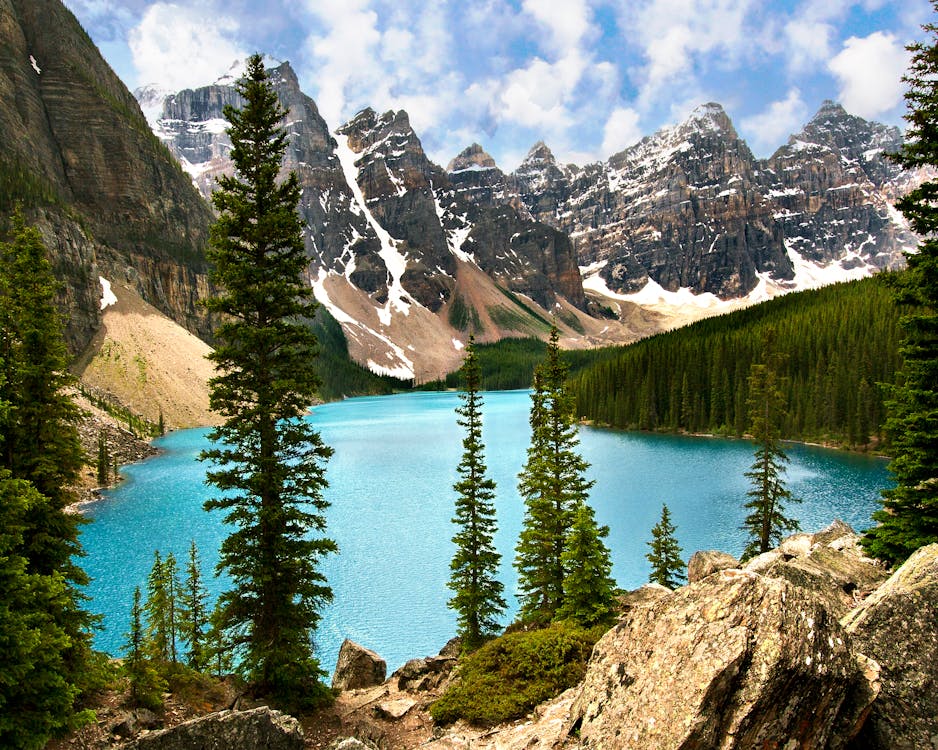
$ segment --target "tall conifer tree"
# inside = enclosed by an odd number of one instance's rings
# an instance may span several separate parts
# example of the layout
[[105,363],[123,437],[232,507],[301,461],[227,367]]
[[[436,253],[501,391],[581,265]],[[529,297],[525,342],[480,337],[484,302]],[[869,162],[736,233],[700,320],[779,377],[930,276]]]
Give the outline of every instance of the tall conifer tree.
[[778,357],[773,353],[773,331],[768,331],[762,348],[765,362],[751,364],[748,382],[748,406],[751,434],[756,443],[755,460],[750,470],[745,474],[753,486],[747,494],[749,499],[744,505],[749,511],[742,527],[749,535],[749,541],[742,555],[743,560],[765,552],[781,540],[783,532],[798,530],[798,520],[785,515],[785,502],[801,502],[785,488],[784,473],[788,458],[780,442],[781,423],[785,413],[785,400],[778,373]]
[[[938,542],[938,181],[928,180],[897,202],[897,206],[923,240],[915,251],[906,253],[908,269],[896,278],[897,299],[910,307],[899,320],[903,337],[900,349],[903,363],[896,385],[889,390],[886,427],[891,443],[892,460],[890,467],[897,485],[883,492],[883,508],[872,516],[879,524],[865,533],[862,543],[870,554],[891,564],[900,564],[920,546]],[[904,168],[938,167],[938,26],[931,22],[923,27],[931,36],[930,42],[909,45],[913,60],[904,80],[909,86],[905,96],[909,111],[906,116],[909,126],[906,139],[895,158]],[[933,7],[938,13],[938,2],[933,1]]]
[[615,583],[611,576],[612,565],[609,550],[603,541],[609,534],[609,526],[600,526],[596,523],[593,510],[586,501],[580,501],[574,511],[572,525],[566,539],[562,559],[566,573],[563,583],[564,598],[556,614],[556,619],[570,619],[585,627],[591,627],[609,622],[613,616],[615,605]]
[[257,691],[286,706],[315,703],[326,695],[311,639],[322,607],[333,595],[318,567],[323,556],[336,550],[336,542],[325,537],[325,462],[332,452],[303,416],[315,397],[318,380],[312,363],[318,352],[316,337],[304,322],[312,318],[315,306],[310,285],[303,282],[307,264],[297,211],[299,188],[295,172],[277,181],[288,137],[281,125],[286,113],[279,103],[260,56],[253,55],[237,88],[244,102],[242,109],[226,107],[236,176],[221,178],[212,200],[220,215],[212,230],[209,258],[214,267],[212,279],[222,291],[206,303],[223,320],[216,332],[218,346],[210,356],[218,372],[211,382],[210,406],[226,418],[210,435],[216,446],[201,455],[215,464],[207,478],[220,492],[205,508],[225,510],[225,521],[236,528],[221,545],[219,568],[231,577],[234,587],[220,596],[221,618],[239,655],[238,668]]
[[553,620],[564,600],[564,581],[567,571],[563,556],[566,540],[574,521],[574,512],[580,503],[585,502],[593,482],[583,477],[589,465],[577,451],[578,440],[573,401],[565,388],[567,369],[560,351],[558,330],[552,327],[545,359],[535,370],[530,419],[532,435],[525,466],[519,476],[519,492],[525,503],[526,510],[516,550],[515,566],[518,571],[521,609],[520,617],[523,621],[544,624]]
[[196,544],[193,539],[190,544],[185,581],[180,591],[179,602],[179,633],[188,650],[187,664],[200,672],[206,668],[206,637],[205,630],[208,624],[207,598],[208,594],[203,583],[201,565]]
[[501,556],[494,548],[493,539],[497,526],[495,507],[495,482],[487,476],[482,435],[481,369],[475,354],[474,339],[470,336],[462,369],[465,390],[459,395],[463,405],[457,408],[458,424],[465,429],[462,458],[457,468],[460,479],[453,485],[457,495],[454,521],[458,530],[452,541],[456,544],[456,551],[451,562],[451,576],[447,586],[455,593],[448,605],[456,611],[464,650],[474,650],[499,629],[497,617],[505,611],[506,603],[502,595],[503,585],[496,577]]
[[651,551],[645,555],[653,567],[649,576],[649,582],[675,589],[686,577],[683,572],[685,564],[681,557],[681,549],[675,536],[676,527],[672,524],[669,508],[663,503],[660,521],[652,529],[652,539],[648,544]]
[[57,287],[39,230],[28,226],[19,212],[13,216],[11,242],[0,244],[0,400],[6,406],[0,413],[0,469],[6,469],[12,479],[27,480],[46,501],[28,503],[18,553],[27,561],[27,573],[56,580],[50,584],[62,589],[56,597],[41,597],[50,620],[68,636],[53,643],[61,649],[62,677],[72,685],[84,685],[90,673],[91,631],[96,618],[83,608],[87,598],[81,589],[89,580],[75,559],[83,555],[78,535],[82,517],[65,509],[75,498],[73,489],[84,461],[76,425],[80,414],[67,390],[75,380],[68,370],[69,358],[63,334],[64,326],[55,301]]

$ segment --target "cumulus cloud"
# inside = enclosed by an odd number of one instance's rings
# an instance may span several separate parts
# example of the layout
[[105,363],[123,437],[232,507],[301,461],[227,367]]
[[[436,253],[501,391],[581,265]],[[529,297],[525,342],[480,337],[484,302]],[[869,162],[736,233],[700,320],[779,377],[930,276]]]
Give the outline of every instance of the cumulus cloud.
[[893,109],[902,101],[903,87],[901,79],[909,64],[909,55],[904,46],[893,34],[877,31],[864,38],[851,37],[844,43],[842,51],[830,60],[828,67],[840,83],[839,100],[847,111],[865,118],[871,118]]
[[625,17],[624,23],[629,44],[637,44],[645,63],[632,71],[639,88],[638,102],[645,109],[664,96],[673,95],[673,85],[696,85],[697,68],[702,66],[731,67],[748,51],[755,36],[747,30],[747,19],[753,0],[648,0]]
[[585,0],[565,0],[561,3],[554,0],[524,0],[523,5],[524,11],[534,17],[541,26],[547,30],[550,38],[546,49],[558,56],[565,56],[572,51],[578,50],[586,36],[592,33],[591,14],[590,8]]
[[741,128],[747,140],[758,155],[766,155],[784,142],[789,135],[799,130],[807,118],[808,110],[798,88],[791,88],[785,99],[772,102],[761,113],[742,119]]
[[139,81],[143,84],[154,84],[174,90],[204,85],[215,80],[228,70],[234,60],[246,58],[247,54],[238,41],[239,25],[234,19],[214,12],[210,7],[183,6],[173,3],[158,2],[149,7],[138,24],[130,31],[128,40]]
[[618,152],[638,141],[644,135],[641,130],[639,124],[640,117],[638,112],[632,108],[622,107],[617,107],[610,113],[603,130],[603,139],[601,148],[602,154],[606,157]]
[[786,56],[789,69],[797,73],[803,73],[810,72],[819,62],[828,60],[830,56],[830,47],[834,29],[832,25],[810,18],[799,18],[789,21],[784,28],[784,33],[786,44]]

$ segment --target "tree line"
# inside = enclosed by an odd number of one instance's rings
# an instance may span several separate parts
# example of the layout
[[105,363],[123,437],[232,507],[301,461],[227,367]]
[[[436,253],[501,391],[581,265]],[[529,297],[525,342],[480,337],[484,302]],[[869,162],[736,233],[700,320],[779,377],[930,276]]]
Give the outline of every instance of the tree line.
[[785,296],[730,314],[700,321],[688,327],[661,334],[620,349],[619,353],[579,372],[570,382],[579,417],[621,429],[684,431],[742,436],[748,428],[749,375],[768,329],[773,331],[775,349],[783,359],[779,375],[787,408],[780,429],[784,438],[830,442],[854,448],[880,444],[883,438],[884,409],[882,384],[893,383],[899,366],[898,337],[899,308],[883,276]]

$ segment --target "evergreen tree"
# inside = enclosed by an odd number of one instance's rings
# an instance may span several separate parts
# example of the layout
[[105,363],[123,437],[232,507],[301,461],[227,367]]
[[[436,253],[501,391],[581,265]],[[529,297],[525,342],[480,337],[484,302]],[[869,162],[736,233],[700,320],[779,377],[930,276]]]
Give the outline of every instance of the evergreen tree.
[[69,636],[56,616],[59,609],[57,601],[69,597],[68,584],[60,574],[41,575],[31,571],[24,549],[24,536],[36,507],[49,504],[49,500],[38,493],[29,482],[12,478],[5,468],[0,473],[0,655],[0,748],[43,748],[48,739],[87,717],[74,713],[73,706],[80,690],[68,672]]
[[645,555],[652,566],[648,581],[673,589],[679,586],[686,577],[684,573],[685,564],[681,557],[681,549],[675,536],[676,527],[671,523],[670,512],[666,504],[662,504],[661,519],[652,529],[652,540],[647,543],[651,551]]
[[179,596],[179,633],[188,650],[188,665],[200,672],[207,668],[206,657],[205,629],[208,623],[207,602],[208,594],[203,583],[200,561],[195,541],[191,540],[188,559],[186,566],[186,579]]
[[611,576],[612,565],[609,550],[602,540],[608,536],[609,527],[596,524],[593,510],[586,501],[581,501],[574,512],[572,526],[567,536],[561,558],[566,572],[563,584],[564,598],[556,614],[556,619],[570,619],[585,627],[591,627],[609,622],[613,618],[615,603],[615,583]]
[[753,364],[750,369],[748,406],[752,438],[756,442],[755,461],[745,476],[750,479],[753,488],[746,494],[750,498],[744,505],[749,511],[741,528],[749,533],[749,541],[742,556],[744,560],[767,551],[781,540],[783,532],[798,530],[798,521],[785,515],[785,502],[801,502],[784,487],[783,473],[789,459],[780,444],[780,430],[785,411],[784,395],[777,372],[777,358],[773,352],[771,331],[765,338],[764,352],[767,362]]
[[576,450],[578,441],[573,402],[566,390],[566,367],[560,352],[558,330],[552,327],[545,359],[535,370],[530,421],[532,435],[526,463],[519,477],[519,493],[524,499],[526,510],[516,549],[515,565],[519,578],[520,620],[543,625],[554,619],[564,600],[564,582],[567,570],[562,556],[577,506],[585,502],[593,482],[585,479],[584,474],[589,465]]
[[170,584],[166,577],[167,567],[158,550],[155,550],[153,563],[147,582],[147,597],[143,607],[146,617],[145,643],[148,656],[152,659],[165,662],[170,661],[171,650],[170,645]]
[[482,399],[480,395],[481,371],[474,350],[474,339],[470,336],[462,368],[465,390],[460,395],[462,405],[456,409],[458,416],[457,423],[467,431],[463,443],[464,454],[457,468],[460,479],[452,486],[457,493],[453,522],[459,528],[453,540],[457,548],[450,565],[451,575],[448,586],[455,593],[447,604],[457,612],[459,632],[465,651],[474,650],[498,629],[497,617],[505,611],[506,603],[502,595],[503,585],[496,577],[501,556],[495,549],[493,539],[497,526],[495,507],[495,482],[487,477],[482,438]]
[[141,592],[138,585],[134,592],[131,614],[130,630],[126,635],[123,668],[129,683],[131,704],[154,709],[160,708],[162,702],[161,695],[166,686],[147,656],[148,646],[148,639],[142,622],[144,611],[141,601]]
[[238,653],[237,667],[256,692],[288,706],[319,701],[327,692],[318,680],[322,673],[313,654],[312,634],[322,605],[333,595],[318,567],[321,557],[337,550],[335,542],[321,535],[325,528],[325,461],[332,452],[303,416],[315,397],[317,382],[313,361],[317,353],[317,339],[305,322],[312,319],[315,307],[310,286],[304,280],[307,264],[297,211],[299,188],[295,172],[277,182],[288,135],[280,125],[285,115],[259,56],[253,55],[237,88],[245,106],[225,109],[236,175],[221,177],[212,200],[220,215],[212,230],[209,257],[214,267],[212,278],[221,292],[207,301],[207,307],[223,321],[216,331],[217,347],[210,356],[218,372],[211,382],[210,406],[226,418],[210,435],[216,446],[201,455],[215,464],[207,479],[221,492],[204,507],[225,511],[225,522],[237,527],[221,544],[219,570],[229,574],[234,588],[221,594],[222,619]]
[[[896,480],[896,486],[883,492],[883,508],[872,515],[878,525],[864,532],[863,545],[870,554],[893,565],[899,565],[920,546],[938,542],[938,181],[928,180],[897,202],[897,206],[923,240],[915,251],[906,253],[908,269],[895,280],[898,300],[910,307],[900,319],[902,370],[896,384],[888,393],[886,430],[891,440],[892,461],[889,466]],[[928,23],[923,27],[931,36],[930,42],[909,45],[913,55],[910,68],[904,79],[909,88],[906,92],[908,131],[896,160],[905,168],[938,167],[938,25]],[[938,12],[938,1],[932,4]]]
[[206,636],[204,655],[207,666],[219,679],[230,672],[233,663],[231,642],[226,633],[223,620],[223,612],[220,606],[216,605],[209,618],[209,629]]
[[105,431],[101,430],[98,437],[98,445],[96,473],[98,483],[103,486],[108,483],[110,464],[110,459],[107,446],[107,439]]
[[91,673],[91,629],[97,619],[82,607],[87,598],[81,589],[89,579],[75,560],[83,554],[79,540],[80,515],[65,511],[75,498],[73,489],[84,461],[76,426],[80,413],[66,390],[75,382],[68,370],[69,359],[64,340],[62,320],[55,303],[57,287],[40,234],[17,213],[13,217],[11,242],[0,244],[0,402],[7,404],[0,417],[0,469],[8,470],[12,478],[28,481],[48,501],[28,503],[20,551],[27,564],[27,572],[52,579],[48,585],[62,588],[61,595],[41,598],[52,621],[68,636],[54,642],[62,647],[62,674],[67,683],[83,686]]

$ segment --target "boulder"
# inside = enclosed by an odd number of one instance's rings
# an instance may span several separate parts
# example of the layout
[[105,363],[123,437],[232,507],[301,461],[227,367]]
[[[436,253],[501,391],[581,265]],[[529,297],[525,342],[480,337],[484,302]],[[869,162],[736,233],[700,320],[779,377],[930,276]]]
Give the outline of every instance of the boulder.
[[353,737],[348,737],[344,738],[338,738],[328,745],[327,750],[376,750],[375,745],[358,739]]
[[739,564],[736,558],[724,552],[713,550],[698,551],[693,554],[688,562],[688,583],[693,583],[701,580],[714,573],[722,570],[738,568]]
[[743,567],[743,569],[749,571],[757,573],[764,573],[772,567],[776,563],[782,559],[778,550],[771,550],[749,559]]
[[188,721],[177,726],[143,735],[125,746],[125,750],[216,750],[220,748],[230,748],[240,750],[304,750],[304,736],[300,723],[292,717],[263,706],[245,711],[223,711]]
[[442,656],[429,656],[410,660],[392,674],[392,678],[396,678],[399,690],[418,692],[434,690],[442,685],[450,676],[456,665],[457,661],[456,657]]
[[382,684],[386,676],[386,663],[378,654],[346,638],[341,645],[332,682],[332,688],[339,691],[366,688]]
[[853,642],[854,648],[879,663],[881,670],[881,692],[854,747],[875,750],[933,750],[938,747],[938,544],[932,544],[917,551],[878,589],[844,618],[843,623]]
[[805,533],[798,533],[783,539],[777,550],[783,558],[789,559],[806,555],[809,553],[813,545],[812,535]]
[[835,730],[849,734],[857,727],[876,691],[868,671],[849,650],[843,628],[818,597],[787,582],[739,570],[723,570],[682,588],[648,607],[634,608],[596,644],[581,691],[570,712],[571,729],[578,730],[583,748],[719,748],[727,750],[761,747],[824,747]]
[[672,590],[667,587],[657,583],[648,583],[636,589],[624,593],[617,597],[618,608],[622,614],[634,608],[649,606],[659,600],[659,599],[672,593]]

